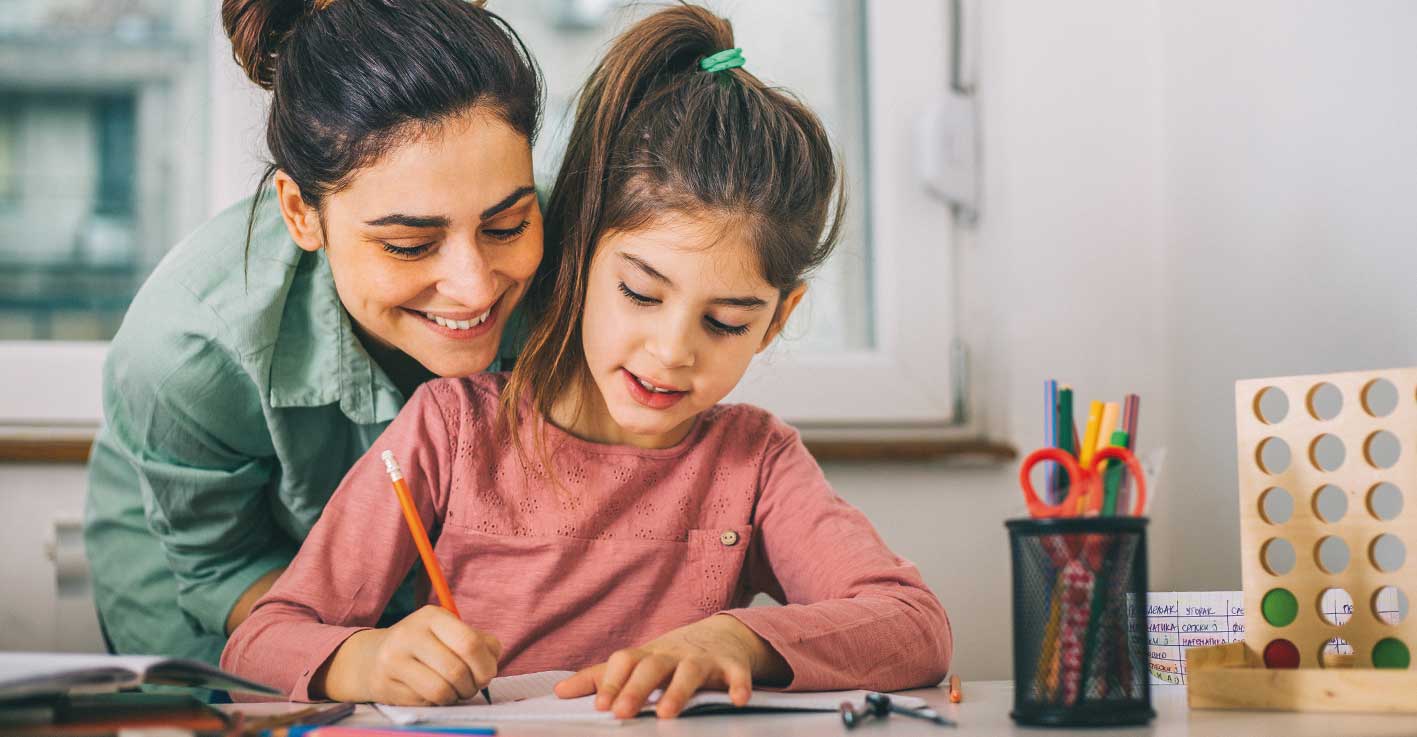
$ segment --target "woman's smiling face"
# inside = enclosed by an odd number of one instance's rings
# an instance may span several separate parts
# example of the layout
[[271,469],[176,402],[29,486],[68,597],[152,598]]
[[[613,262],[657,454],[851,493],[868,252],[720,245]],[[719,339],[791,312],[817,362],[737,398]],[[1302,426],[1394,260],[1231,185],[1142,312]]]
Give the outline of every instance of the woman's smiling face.
[[308,250],[325,247],[339,298],[364,338],[404,353],[438,376],[466,376],[486,370],[494,358],[508,317],[525,292],[543,254],[542,219],[533,184],[530,142],[490,112],[473,108],[393,148],[374,163],[356,171],[347,187],[326,197],[319,214],[298,205],[286,191],[295,189],[288,177],[276,176],[282,207],[296,243]]

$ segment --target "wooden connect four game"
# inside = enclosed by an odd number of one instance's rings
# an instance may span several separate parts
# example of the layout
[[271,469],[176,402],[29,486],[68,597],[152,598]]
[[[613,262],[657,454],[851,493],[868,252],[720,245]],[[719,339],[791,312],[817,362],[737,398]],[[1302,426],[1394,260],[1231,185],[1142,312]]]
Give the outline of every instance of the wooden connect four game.
[[1417,618],[1407,613],[1407,596],[1417,593],[1417,565],[1406,560],[1406,546],[1417,543],[1417,507],[1417,480],[1417,367],[1239,381],[1236,385],[1236,424],[1246,642],[1190,650],[1188,698],[1194,708],[1262,708],[1292,710],[1417,712],[1417,671],[1411,667],[1417,643]]

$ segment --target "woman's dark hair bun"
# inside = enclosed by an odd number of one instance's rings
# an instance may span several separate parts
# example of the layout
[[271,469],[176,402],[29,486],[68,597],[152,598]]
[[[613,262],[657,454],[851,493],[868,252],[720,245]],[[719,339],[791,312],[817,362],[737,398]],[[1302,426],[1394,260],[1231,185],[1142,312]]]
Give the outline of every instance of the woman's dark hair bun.
[[265,136],[271,159],[251,201],[252,223],[267,184],[277,169],[290,177],[307,206],[319,209],[327,196],[349,185],[354,173],[401,144],[455,116],[476,109],[494,115],[531,144],[535,142],[542,106],[542,80],[534,59],[513,29],[498,15],[466,0],[221,0],[222,20],[232,44],[234,58],[253,82],[271,92]]
[[266,90],[273,90],[277,55],[281,45],[300,18],[315,7],[306,0],[223,0],[222,7],[223,26],[231,42],[234,58],[252,81]]

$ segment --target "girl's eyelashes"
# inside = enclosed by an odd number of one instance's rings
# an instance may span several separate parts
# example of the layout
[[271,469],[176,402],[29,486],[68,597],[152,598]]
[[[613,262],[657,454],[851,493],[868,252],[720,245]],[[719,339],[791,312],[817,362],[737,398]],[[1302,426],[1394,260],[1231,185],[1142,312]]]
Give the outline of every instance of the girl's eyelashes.
[[[718,321],[711,317],[705,316],[704,320],[710,330],[720,335],[735,336],[744,335],[749,329],[749,325],[729,325]],[[643,295],[633,291],[625,283],[621,282],[618,285],[618,290],[634,303],[641,306],[650,306],[660,303],[660,300]]]
[[632,291],[624,282],[619,282],[618,287],[619,291],[636,304],[641,305],[649,305],[658,304],[660,300],[648,297]]
[[523,220],[520,224],[513,228],[505,229],[489,229],[483,230],[487,235],[497,240],[511,240],[519,236],[526,231],[530,224],[530,220]]
[[705,321],[709,324],[710,329],[720,334],[735,336],[746,334],[750,326],[746,324],[740,325],[728,325],[720,322],[710,317],[705,317]]
[[432,242],[422,244],[410,247],[399,247],[386,242],[380,241],[380,244],[385,251],[401,258],[413,258],[420,256],[426,252],[433,246]]

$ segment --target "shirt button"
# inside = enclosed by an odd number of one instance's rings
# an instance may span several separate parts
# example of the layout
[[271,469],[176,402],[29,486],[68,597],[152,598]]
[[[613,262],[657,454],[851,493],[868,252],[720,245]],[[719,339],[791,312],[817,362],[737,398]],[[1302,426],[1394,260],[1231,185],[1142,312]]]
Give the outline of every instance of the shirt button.
[[739,540],[739,535],[736,531],[730,530],[726,530],[720,534],[720,542],[725,546],[730,547],[736,545]]

